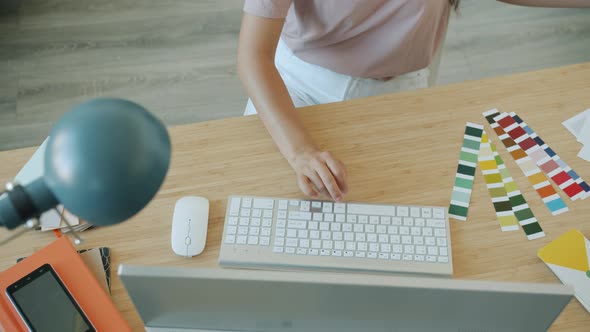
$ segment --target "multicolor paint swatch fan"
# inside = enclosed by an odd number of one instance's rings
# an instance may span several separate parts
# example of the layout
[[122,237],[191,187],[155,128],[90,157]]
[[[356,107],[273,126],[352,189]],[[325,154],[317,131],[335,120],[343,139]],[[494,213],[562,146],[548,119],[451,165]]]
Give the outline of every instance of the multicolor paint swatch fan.
[[538,251],[538,256],[555,274],[563,283],[574,288],[576,297],[583,306],[590,312],[590,242],[579,230],[570,230],[555,240]]

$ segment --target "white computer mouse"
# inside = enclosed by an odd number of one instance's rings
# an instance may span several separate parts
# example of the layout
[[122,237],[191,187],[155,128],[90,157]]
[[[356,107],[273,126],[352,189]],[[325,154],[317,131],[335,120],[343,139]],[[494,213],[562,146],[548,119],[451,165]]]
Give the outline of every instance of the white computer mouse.
[[209,203],[206,198],[194,196],[188,196],[180,199],[176,202],[173,215],[171,238],[172,249],[177,255],[185,257],[190,257],[198,255],[203,252],[205,245],[207,234],[208,223]]

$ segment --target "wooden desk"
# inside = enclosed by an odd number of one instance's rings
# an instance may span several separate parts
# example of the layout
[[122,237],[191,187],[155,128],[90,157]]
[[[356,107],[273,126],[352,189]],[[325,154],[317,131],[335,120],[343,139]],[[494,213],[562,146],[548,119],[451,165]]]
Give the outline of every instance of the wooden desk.
[[[305,108],[301,110],[304,122],[321,146],[331,151],[347,165],[351,190],[347,199],[353,201],[448,206],[452,188],[465,122],[486,123],[481,113],[492,108],[516,112],[586,180],[590,180],[590,164],[575,156],[581,147],[562,125],[562,121],[590,107],[590,63],[402,93]],[[173,143],[172,165],[162,189],[149,206],[129,221],[117,226],[83,232],[86,242],[82,247],[109,246],[113,254],[113,275],[112,298],[134,329],[140,331],[142,323],[115,272],[119,263],[195,267],[216,267],[227,196],[233,194],[303,198],[297,187],[293,172],[279,153],[257,117],[251,116],[175,127],[170,129]],[[487,130],[547,234],[543,239],[528,241],[522,231],[501,233],[479,169],[475,182],[468,222],[451,222],[455,278],[558,283],[558,279],[536,256],[537,250],[567,230],[575,227],[590,237],[590,200],[571,202],[563,196],[571,211],[557,217],[552,217],[505,149],[486,124]],[[177,256],[170,249],[170,228],[175,201],[184,195],[201,195],[211,200],[210,223],[206,249],[202,255],[188,260]],[[31,233],[1,248],[0,269],[7,269],[17,258],[30,254],[53,239],[50,233]],[[554,324],[552,331],[578,331],[590,326],[590,316],[577,301],[573,300]],[[4,183],[13,177],[33,153],[33,148],[0,152],[0,181]]]

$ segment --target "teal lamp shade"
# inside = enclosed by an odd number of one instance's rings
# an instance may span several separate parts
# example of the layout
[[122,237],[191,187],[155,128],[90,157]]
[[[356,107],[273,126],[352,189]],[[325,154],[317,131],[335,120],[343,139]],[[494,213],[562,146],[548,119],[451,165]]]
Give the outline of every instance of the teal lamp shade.
[[[158,191],[166,175],[170,163],[171,153],[171,144],[166,128],[158,119],[136,103],[121,99],[99,98],[80,104],[61,118],[52,130],[47,145],[45,157],[44,176],[23,187],[24,191],[30,198],[32,204],[18,206],[19,197],[0,200],[0,223],[9,228],[17,224],[17,217],[23,223],[32,216],[38,215],[60,203],[69,211],[92,224],[101,226],[114,224],[127,220],[148,204]],[[11,213],[6,201],[11,201],[15,207]],[[33,214],[26,212],[34,208]]]

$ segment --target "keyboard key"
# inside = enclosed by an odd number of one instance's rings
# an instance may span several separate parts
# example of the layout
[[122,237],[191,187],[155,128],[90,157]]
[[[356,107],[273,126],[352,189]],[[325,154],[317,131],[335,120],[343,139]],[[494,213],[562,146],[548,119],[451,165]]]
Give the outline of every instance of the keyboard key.
[[334,249],[340,250],[344,250],[345,246],[345,245],[344,241],[334,241]]
[[426,226],[425,225],[425,219],[421,218],[415,218],[414,221],[415,226],[422,227]]
[[246,217],[250,217],[251,213],[251,210],[250,209],[242,208],[240,211],[240,216]]
[[403,254],[402,258],[403,258],[404,261],[409,261],[413,260],[413,255],[409,254]]
[[329,231],[321,231],[321,239],[324,240],[330,240],[331,238],[331,232]]
[[426,257],[426,261],[431,262],[436,262],[437,260],[436,256],[428,255]]
[[379,244],[375,243],[369,243],[369,251],[374,252],[379,252]]
[[238,217],[229,217],[228,220],[228,224],[231,225],[237,225],[238,223],[238,219],[239,221]]
[[439,219],[427,219],[427,226],[429,227],[433,227],[444,228],[445,226],[445,220]]
[[323,240],[322,243],[322,248],[327,249],[333,249],[333,241],[327,240]]
[[309,221],[308,224],[308,229],[311,230],[318,230],[319,224],[318,222],[314,221]]
[[309,248],[310,246],[310,240],[306,239],[300,239],[299,242],[299,246],[303,248]]
[[423,255],[414,255],[414,260],[417,261],[421,261],[421,262],[425,261],[425,256]]
[[260,238],[260,244],[264,246],[268,246],[270,243],[270,237],[269,237],[264,236]]
[[315,221],[323,221],[323,214],[321,213],[313,213],[312,219]]
[[285,249],[285,253],[290,254],[294,254],[296,250],[296,248],[292,247],[286,247]]
[[307,253],[307,249],[303,248],[297,248],[296,254],[297,253],[299,255],[306,255]]
[[284,246],[285,242],[285,239],[281,237],[277,237],[276,239],[275,237],[274,245],[277,246]]
[[379,234],[386,234],[387,232],[387,226],[383,225],[380,225],[376,226],[376,232]]
[[288,223],[288,228],[301,229],[307,229],[307,223],[306,221],[298,220],[289,220]]
[[399,254],[393,254],[393,252],[390,256],[390,259],[393,260],[401,260],[401,255]]
[[322,205],[321,202],[315,201],[314,200],[311,204],[311,207],[315,209],[321,209]]
[[287,210],[288,206],[288,201],[286,200],[279,200],[278,209],[281,210]]
[[304,229],[305,230],[298,230],[298,238],[302,239],[301,238],[305,239],[309,238],[309,231]]
[[369,223],[373,225],[377,225],[379,224],[379,220],[380,220],[379,216],[369,216]]
[[322,208],[322,212],[327,213],[331,213],[333,212],[332,209],[333,204],[328,202],[324,202]]
[[409,217],[409,211],[408,207],[404,206],[398,206],[397,209],[397,216],[400,217]]
[[445,229],[437,228],[435,230],[434,228],[434,233],[436,237],[446,237],[446,231]]
[[353,251],[357,250],[356,249],[356,243],[351,241],[347,241],[349,242],[346,242],[346,250]]
[[421,234],[421,228],[417,227],[411,227],[411,235],[416,236],[420,236]]
[[392,245],[392,251],[395,253],[402,253],[403,251],[403,249],[401,245]]
[[250,208],[252,204],[252,198],[246,197],[245,196],[242,200],[242,207],[246,208]]
[[410,254],[414,254],[415,250],[414,251],[414,246],[412,245],[404,245],[404,253]]
[[370,233],[375,233],[376,229],[375,225],[369,224],[367,225],[365,225],[365,232]]
[[342,255],[342,251],[340,250],[333,250],[332,252],[332,256],[341,257]]
[[343,203],[335,203],[334,206],[334,213],[342,214],[346,213],[346,205]]
[[272,218],[273,216],[273,211],[271,210],[263,210],[263,217],[266,218]]
[[354,224],[353,227],[354,232],[357,233],[363,233],[364,231],[364,225],[362,224]]
[[249,236],[248,239],[248,244],[251,245],[257,245],[258,243],[258,236]]
[[368,222],[368,216],[364,215],[359,215],[358,218],[358,223],[363,224],[367,224]]
[[323,256],[330,256],[331,252],[331,250],[321,249],[320,251],[320,255]]
[[350,223],[356,223],[357,221],[357,215],[353,215],[349,214],[347,216],[347,222]]
[[283,219],[279,219],[278,218],[276,227],[279,228],[285,228],[287,223],[287,221]]
[[235,235],[237,232],[237,227],[235,226],[228,226],[226,229],[226,234],[233,235]]
[[391,244],[381,244],[380,246],[380,250],[381,252],[390,253],[392,249],[391,246]]
[[410,228],[405,226],[400,226],[399,229],[401,235],[409,235],[410,233]]
[[273,248],[273,252],[276,253],[283,253],[284,249],[283,247],[276,246],[274,247]]
[[366,215],[392,216],[395,216],[395,207],[393,206],[380,205],[358,204],[349,203],[347,207],[349,214]]
[[379,254],[378,258],[381,259],[388,260],[389,258],[389,254],[387,253],[379,253]]
[[248,226],[250,221],[250,218],[246,217],[241,217],[240,220],[239,225],[244,226]]
[[324,221],[330,222],[333,222],[335,219],[334,214],[330,213],[325,213],[324,215],[323,213]]
[[287,211],[278,211],[277,214],[277,219],[287,219]]
[[260,234],[260,228],[258,227],[250,227],[249,232],[250,235],[257,236]]
[[313,231],[310,231],[310,238],[313,239],[319,239],[320,237],[320,231],[315,230],[311,230]]
[[377,241],[377,236],[378,235],[369,233],[368,235],[367,233],[367,241],[370,242],[376,243]]
[[421,255],[425,255],[426,253],[426,246],[416,246],[416,253]]
[[360,251],[367,251],[368,249],[368,244],[365,242],[357,242],[357,250]]
[[443,219],[445,218],[445,214],[444,209],[440,208],[433,208],[433,212],[432,216],[435,218],[439,219]]
[[429,246],[433,246],[436,245],[435,238],[433,237],[426,237],[425,240],[425,244]]
[[271,227],[272,225],[272,219],[266,218],[265,217],[262,221],[262,226],[265,227]]
[[319,229],[323,231],[328,231],[330,228],[330,223],[326,222],[320,222],[319,225],[320,226]]
[[413,243],[412,238],[411,236],[407,235],[406,236],[402,236],[402,244],[411,244]]
[[343,233],[341,232],[333,232],[332,234],[332,238],[333,240],[337,240],[339,241],[343,240]]
[[238,235],[236,239],[236,243],[239,244],[246,244],[247,242],[247,236],[243,235]]
[[230,244],[234,244],[236,241],[236,237],[233,235],[226,235],[225,239],[225,243]]
[[441,247],[446,247],[447,245],[447,239],[445,238],[437,238],[436,241],[437,241],[437,245]]
[[297,247],[298,245],[298,239],[288,238],[286,240],[286,246],[289,247]]
[[238,234],[241,235],[247,235],[249,231],[248,227],[244,226],[240,226],[239,228],[238,226]]
[[428,255],[432,255],[434,256],[438,255],[438,249],[437,247],[429,246],[427,247]]
[[398,226],[402,225],[402,218],[396,217],[392,217],[392,225]]
[[344,257],[353,257],[354,253],[353,251],[344,251],[343,254]]
[[342,231],[347,232],[352,232],[353,228],[353,225],[348,223],[344,223],[343,225],[342,223]]
[[335,217],[335,221],[341,223],[345,222],[345,215],[343,214],[336,214]]
[[275,236],[280,237],[285,237],[286,233],[286,229],[284,228],[277,228],[275,232]]
[[444,256],[439,256],[437,259],[438,262],[441,263],[447,263],[449,262],[449,258]]
[[410,210],[410,216],[416,218],[421,216],[420,212],[420,208],[416,207],[411,207]]
[[361,251],[356,251],[355,253],[355,257],[360,258],[364,258],[366,257],[366,253]]
[[341,231],[341,224],[336,223],[332,223],[330,229],[331,227],[331,231]]
[[288,219],[293,220],[293,219],[300,220],[308,220],[306,221],[312,220],[312,214],[309,212],[293,211],[289,211],[288,215]]
[[380,223],[383,225],[391,225],[391,217],[387,216],[382,216],[380,219]]
[[259,218],[251,218],[250,225],[250,226],[259,227],[261,224],[261,219]]
[[401,242],[401,236],[399,235],[390,235],[390,243],[395,244],[400,244]]
[[297,206],[298,208],[299,204],[299,201],[295,200],[291,200],[290,202],[289,200],[289,205],[292,206]]
[[432,216],[432,209],[430,208],[422,208],[422,217],[425,218],[431,218]]
[[424,236],[432,236],[433,234],[433,229],[428,227],[424,227],[422,230]]
[[403,217],[403,225],[406,226],[413,226],[414,224],[414,218],[409,217],[405,217],[404,219]]
[[315,249],[319,249],[321,248],[321,244],[322,244],[321,240],[312,240],[311,243],[311,247]]
[[297,230],[295,229],[287,229],[287,237],[292,238],[298,237],[297,236]]
[[448,256],[448,249],[445,247],[441,247],[443,248],[439,248],[439,254],[442,256]]
[[394,234],[398,234],[399,232],[398,226],[387,226],[387,233],[392,235]]
[[309,249],[308,252],[309,255],[316,256],[319,254],[319,250],[317,249]]
[[367,258],[376,259],[377,257],[377,253],[375,252],[368,252],[367,254]]
[[308,201],[302,201],[300,204],[300,211],[305,212],[309,212],[310,210],[310,202]]
[[389,243],[389,236],[386,234],[379,234],[378,237],[378,242],[381,243]]
[[414,236],[413,239],[414,244],[419,245],[423,245],[424,243],[424,237],[420,236]]
[[239,214],[240,206],[240,199],[239,197],[235,197],[231,199],[230,206],[230,213],[229,211],[230,216],[238,216]]
[[253,209],[252,212],[252,217],[255,217],[260,218],[262,215],[262,210],[260,209]]

